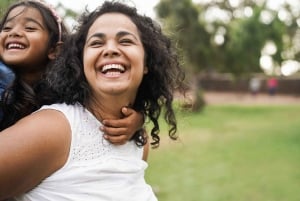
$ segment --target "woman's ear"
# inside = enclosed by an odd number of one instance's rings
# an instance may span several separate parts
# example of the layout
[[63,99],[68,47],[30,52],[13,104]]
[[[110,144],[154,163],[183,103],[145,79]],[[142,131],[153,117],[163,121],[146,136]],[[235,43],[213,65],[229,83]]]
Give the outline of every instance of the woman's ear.
[[144,74],[147,74],[148,72],[148,67],[144,66]]
[[63,42],[58,42],[55,47],[50,49],[48,54],[48,58],[51,60],[52,60],[56,59],[59,54],[60,53]]

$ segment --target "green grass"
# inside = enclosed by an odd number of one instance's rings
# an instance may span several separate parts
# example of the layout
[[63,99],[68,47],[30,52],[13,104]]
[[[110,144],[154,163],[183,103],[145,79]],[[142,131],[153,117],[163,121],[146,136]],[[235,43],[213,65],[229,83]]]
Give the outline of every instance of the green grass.
[[[180,141],[174,143],[163,135],[160,148],[149,151],[149,166],[146,173],[146,180],[155,190],[160,201],[300,201],[300,106],[207,106],[202,113],[196,114],[178,112]],[[165,125],[161,131],[165,134]]]

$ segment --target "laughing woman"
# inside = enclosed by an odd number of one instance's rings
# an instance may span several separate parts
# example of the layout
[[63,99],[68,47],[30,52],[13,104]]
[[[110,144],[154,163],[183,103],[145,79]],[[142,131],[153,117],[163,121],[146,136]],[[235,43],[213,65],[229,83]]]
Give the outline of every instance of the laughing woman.
[[[52,94],[54,104],[43,107],[38,111],[28,116],[2,132],[0,136],[0,164],[6,164],[0,166],[0,200],[11,197],[15,200],[84,200],[153,201],[157,200],[150,186],[145,182],[144,174],[147,164],[142,158],[144,146],[149,139],[153,146],[158,146],[160,140],[158,119],[161,113],[162,108],[166,107],[164,117],[170,127],[169,135],[172,139],[176,139],[177,124],[172,105],[174,89],[182,86],[183,74],[169,39],[162,32],[159,26],[149,18],[138,14],[135,8],[116,2],[105,2],[102,6],[90,13],[83,14],[78,28],[73,36],[64,45],[62,53],[47,75],[48,95]],[[143,113],[154,125],[150,132],[152,139],[147,138],[143,132],[136,133],[132,140],[121,146],[117,146],[109,143],[103,139],[103,133],[99,131],[102,119],[118,119],[122,117],[121,109],[125,104]],[[10,133],[21,133],[22,130],[22,135],[13,135]]]

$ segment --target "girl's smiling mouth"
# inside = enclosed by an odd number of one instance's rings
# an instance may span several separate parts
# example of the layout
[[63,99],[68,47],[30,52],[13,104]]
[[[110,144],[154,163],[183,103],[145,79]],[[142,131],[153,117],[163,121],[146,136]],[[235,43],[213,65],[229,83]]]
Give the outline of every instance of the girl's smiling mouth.
[[6,49],[10,50],[13,49],[25,49],[26,48],[25,45],[24,45],[20,43],[15,42],[11,42],[6,45]]

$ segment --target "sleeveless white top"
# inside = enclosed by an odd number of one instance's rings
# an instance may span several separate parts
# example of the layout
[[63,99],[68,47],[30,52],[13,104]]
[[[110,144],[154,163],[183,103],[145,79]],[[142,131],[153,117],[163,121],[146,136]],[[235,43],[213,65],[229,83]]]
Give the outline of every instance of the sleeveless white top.
[[147,167],[147,163],[142,160],[143,149],[136,146],[135,141],[130,141],[123,145],[112,145],[103,138],[103,134],[99,129],[101,123],[87,110],[80,105],[53,104],[49,106],[44,106],[40,109],[52,109],[60,111],[65,115],[69,122],[72,132],[72,137],[69,155],[67,161],[63,167],[44,180],[36,187],[27,193],[12,199],[18,201],[157,201],[151,187],[144,181],[144,172]]

